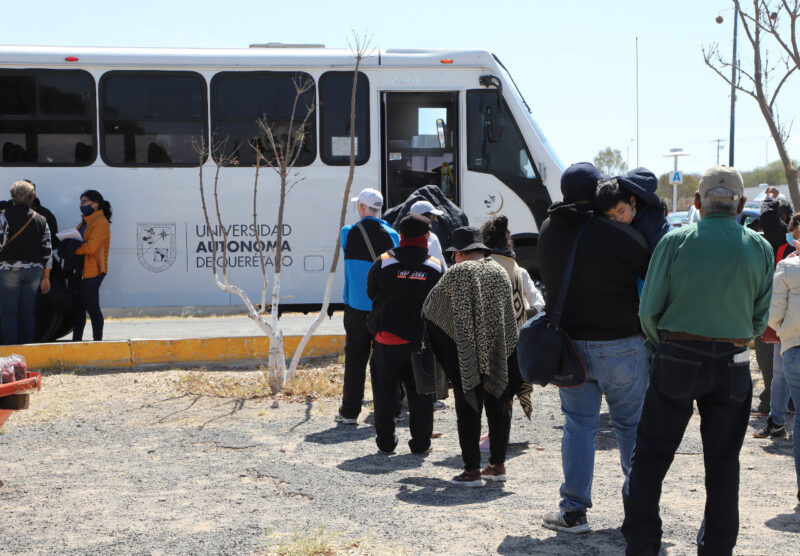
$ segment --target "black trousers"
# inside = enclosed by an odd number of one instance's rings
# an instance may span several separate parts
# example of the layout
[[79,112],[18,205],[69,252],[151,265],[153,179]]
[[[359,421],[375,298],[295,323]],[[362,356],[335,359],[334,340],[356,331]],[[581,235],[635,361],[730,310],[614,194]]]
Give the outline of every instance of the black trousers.
[[480,439],[482,413],[485,408],[491,442],[489,464],[501,464],[505,463],[511,421],[510,391],[508,387],[498,399],[488,395],[480,385],[473,391],[477,400],[477,408],[473,407],[466,399],[461,383],[456,344],[440,329],[427,320],[428,334],[436,355],[453,387],[459,440],[465,470],[472,470],[480,467],[481,458],[479,445]]
[[409,410],[409,426],[411,438],[408,444],[412,452],[424,452],[430,447],[433,428],[433,395],[419,395],[416,390],[410,356],[417,347],[415,344],[385,345],[375,341],[370,369],[373,395],[375,428],[377,433],[376,442],[379,449],[385,451],[393,451],[397,444],[394,419],[399,398],[399,387],[401,382],[405,388]]
[[693,411],[693,403],[696,399],[701,421],[700,428],[704,452],[706,499],[704,519],[698,535],[698,554],[731,554],[738,535],[739,456],[748,422],[752,391],[748,360],[740,363],[733,362],[733,355],[747,349],[724,342],[669,341],[660,343],[651,365],[651,381],[646,394],[639,424],[630,472],[623,490],[625,514],[622,530],[627,542],[627,554],[636,554],[651,547],[659,549],[662,533],[659,505],[663,480],[673,460]]
[[344,418],[357,418],[361,410],[364,394],[366,374],[366,369],[373,343],[373,339],[366,326],[366,318],[369,312],[356,309],[349,306],[345,306],[343,321],[346,335],[345,362],[342,402],[339,411]]
[[103,337],[104,319],[99,302],[99,289],[106,274],[101,274],[96,277],[85,279],[81,279],[77,287],[77,294],[74,300],[73,329],[73,341],[82,341],[84,328],[86,323],[86,314],[88,311],[92,324],[93,340],[98,341],[102,341]]

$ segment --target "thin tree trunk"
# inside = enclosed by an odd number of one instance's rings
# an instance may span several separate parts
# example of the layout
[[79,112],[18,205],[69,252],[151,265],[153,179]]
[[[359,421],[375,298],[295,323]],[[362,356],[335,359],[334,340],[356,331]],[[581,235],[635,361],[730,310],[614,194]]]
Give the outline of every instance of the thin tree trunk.
[[[331,268],[325,287],[322,306],[319,313],[297,346],[289,367],[286,381],[292,381],[301,357],[305,348],[325,317],[329,306],[341,249],[339,232],[337,234]],[[344,227],[351,188],[353,182],[355,163],[355,110],[357,87],[360,63],[367,48],[367,44],[359,45],[356,38],[355,65],[351,92],[350,111],[350,156],[349,171],[341,206],[339,224],[337,232]]]

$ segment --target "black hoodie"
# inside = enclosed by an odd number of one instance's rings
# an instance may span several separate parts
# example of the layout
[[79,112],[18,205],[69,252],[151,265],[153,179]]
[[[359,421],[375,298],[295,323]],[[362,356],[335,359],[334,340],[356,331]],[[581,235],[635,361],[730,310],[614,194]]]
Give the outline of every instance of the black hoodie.
[[648,246],[642,235],[631,226],[614,222],[606,218],[594,216],[594,206],[590,204],[565,204],[557,201],[549,210],[549,217],[541,227],[538,244],[538,250],[541,273],[545,286],[546,313],[551,315],[560,290],[567,263],[576,237],[581,226],[588,221],[588,225],[580,239],[562,316],[561,324],[572,339],[583,340],[609,340],[625,338],[640,333],[636,279],[645,277],[649,260]]
[[377,331],[389,332],[412,343],[421,343],[423,324],[421,313],[423,303],[430,291],[439,280],[442,274],[442,265],[435,257],[429,256],[426,248],[408,247],[397,247],[383,254],[373,265],[368,273],[367,284],[367,294],[373,301],[373,310],[380,304],[379,298],[384,299],[391,298],[376,316]]

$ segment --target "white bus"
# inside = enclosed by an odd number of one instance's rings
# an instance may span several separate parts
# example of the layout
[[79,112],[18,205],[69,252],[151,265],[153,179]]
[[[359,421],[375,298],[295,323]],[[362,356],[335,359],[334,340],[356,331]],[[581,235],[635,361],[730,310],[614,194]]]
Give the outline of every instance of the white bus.
[[[98,189],[114,207],[109,271],[100,293],[103,308],[228,306],[240,303],[218,289],[212,281],[210,240],[200,205],[197,156],[191,141],[227,139],[226,153],[237,162],[221,171],[221,194],[224,222],[229,227],[228,264],[230,279],[257,299],[262,281],[252,226],[253,151],[248,141],[259,134],[254,120],[263,114],[278,124],[288,118],[296,77],[312,78],[317,106],[306,131],[310,137],[296,167],[304,179],[288,194],[285,214],[282,295],[284,305],[305,309],[320,303],[338,231],[339,210],[348,172],[350,95],[355,60],[349,50],[323,48],[176,49],[0,46],[0,190],[20,178],[35,181],[40,202],[54,213],[62,230],[79,223],[79,196],[83,190]],[[536,124],[527,105],[500,61],[486,50],[377,50],[363,60],[358,83],[356,129],[357,152],[353,195],[366,186],[382,189],[387,209],[402,202],[419,186],[436,183],[478,226],[492,214],[508,215],[520,262],[535,272],[537,231],[551,202],[560,198],[559,180],[563,167]],[[259,189],[260,234],[270,240],[276,232],[278,190],[273,172],[265,170]],[[332,303],[342,302],[342,279],[339,275]],[[215,163],[206,159],[204,170],[211,177]],[[348,222],[358,219],[351,206]]]

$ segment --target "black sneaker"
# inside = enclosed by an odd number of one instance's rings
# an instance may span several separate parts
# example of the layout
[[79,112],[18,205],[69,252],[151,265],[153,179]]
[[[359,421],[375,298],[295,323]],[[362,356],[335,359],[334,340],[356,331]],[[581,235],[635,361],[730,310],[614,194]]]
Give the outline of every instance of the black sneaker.
[[475,468],[475,469],[467,471],[466,470],[460,474],[454,477],[450,481],[451,484],[467,487],[475,488],[484,486],[481,477],[481,473],[479,468]]
[[767,422],[764,429],[753,434],[753,437],[758,438],[781,438],[786,435],[786,431],[784,425],[776,425],[773,421],[771,417],[767,417]]
[[568,512],[560,511],[547,513],[543,519],[543,526],[549,529],[574,534],[586,533],[590,531],[585,512],[575,511]]

